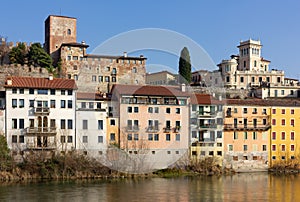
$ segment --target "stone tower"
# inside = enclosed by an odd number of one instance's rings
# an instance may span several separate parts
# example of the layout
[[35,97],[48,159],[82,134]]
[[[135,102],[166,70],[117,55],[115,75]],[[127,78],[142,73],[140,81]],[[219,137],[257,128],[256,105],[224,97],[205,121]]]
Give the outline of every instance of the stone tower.
[[249,39],[249,40],[241,42],[239,46],[237,46],[239,49],[239,70],[251,70],[251,71],[260,69],[261,53],[261,49],[262,45],[261,45],[260,41],[253,40]]
[[66,43],[76,43],[76,23],[77,19],[76,18],[63,16],[50,15],[45,21],[45,42],[44,47],[48,54],[50,54],[54,62],[54,64],[56,64],[60,56],[59,50],[60,51],[61,44]]

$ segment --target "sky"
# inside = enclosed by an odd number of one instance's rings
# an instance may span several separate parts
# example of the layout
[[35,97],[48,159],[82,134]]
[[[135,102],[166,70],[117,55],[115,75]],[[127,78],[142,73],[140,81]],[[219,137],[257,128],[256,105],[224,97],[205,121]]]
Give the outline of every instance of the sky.
[[[230,55],[238,53],[237,45],[242,41],[250,39],[260,40],[263,46],[262,51],[262,56],[271,61],[270,68],[284,70],[287,77],[300,79],[300,73],[298,69],[300,65],[300,37],[300,1],[294,0],[279,1],[261,0],[242,1],[234,0],[217,0],[165,1],[154,0],[150,1],[139,1],[135,0],[125,1],[105,1],[93,0],[89,1],[65,0],[21,1],[11,0],[2,2],[0,16],[1,20],[0,35],[8,38],[8,41],[37,42],[44,43],[44,22],[48,15],[63,15],[77,18],[77,42],[84,40],[89,46],[87,53],[92,53],[97,47],[113,37],[135,30],[141,30],[151,28],[160,29],[181,35],[198,45],[209,57],[213,61],[213,65],[206,63],[201,64],[202,59],[197,52],[191,52],[191,61],[200,60],[199,64],[193,65],[195,69],[217,69],[216,65],[224,59],[229,59]],[[178,55],[181,50],[176,47],[172,53],[168,52],[146,49],[128,53],[135,55],[143,54],[148,59],[146,64],[156,66],[158,71],[164,69],[178,71]],[[121,54],[126,50],[116,50]],[[170,40],[166,38],[162,42]]]

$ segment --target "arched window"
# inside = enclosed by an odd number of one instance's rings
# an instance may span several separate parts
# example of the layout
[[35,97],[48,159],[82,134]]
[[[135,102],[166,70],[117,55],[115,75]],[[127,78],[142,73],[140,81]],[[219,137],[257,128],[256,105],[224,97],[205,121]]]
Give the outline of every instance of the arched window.
[[255,59],[254,63],[254,67],[258,66],[257,65],[257,61]]
[[68,35],[71,35],[71,29],[68,29],[67,31]]
[[137,68],[135,67],[133,67],[132,71],[133,73],[137,73]]

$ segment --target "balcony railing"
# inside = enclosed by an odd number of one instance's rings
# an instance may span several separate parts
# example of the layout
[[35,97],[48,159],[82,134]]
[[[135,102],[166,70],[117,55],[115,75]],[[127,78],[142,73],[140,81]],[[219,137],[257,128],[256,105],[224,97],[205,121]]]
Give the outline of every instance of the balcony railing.
[[212,111],[214,112],[199,112],[198,115],[200,117],[215,117],[217,115],[217,111]]
[[56,127],[29,127],[27,128],[26,129],[26,135],[47,135],[52,136],[56,135],[57,131],[56,133]]
[[52,150],[56,149],[56,143],[54,142],[50,143],[48,142],[46,143],[44,142],[39,144],[35,143],[27,143],[26,145],[27,149],[34,150]]
[[181,126],[175,126],[173,129],[174,133],[176,133],[180,132]]
[[171,132],[171,126],[166,126],[168,127],[163,128],[164,132],[167,133]]
[[148,126],[146,130],[148,132],[158,132],[159,131],[159,127],[157,126]]
[[139,126],[135,125],[130,125],[126,127],[126,131],[129,132],[134,132],[139,131]]
[[242,124],[224,124],[224,130],[239,130],[243,131],[252,130],[260,130],[264,131],[269,129],[272,126],[269,124],[264,124],[266,125],[260,124],[246,124],[248,125]]
[[49,115],[50,111],[50,108],[46,107],[38,107],[34,108],[34,111],[35,115]]

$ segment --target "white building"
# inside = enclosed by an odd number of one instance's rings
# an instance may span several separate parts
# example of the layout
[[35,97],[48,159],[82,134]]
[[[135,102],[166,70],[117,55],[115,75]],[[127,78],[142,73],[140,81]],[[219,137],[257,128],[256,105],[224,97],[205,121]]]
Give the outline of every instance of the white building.
[[5,84],[6,96],[5,133],[9,148],[15,151],[38,150],[55,150],[62,151],[75,149],[76,145],[75,128],[75,109],[76,91],[77,87],[74,80],[68,79],[58,79],[51,76],[48,78],[16,77],[8,77]]
[[84,152],[84,153],[96,158],[102,156],[105,152],[107,148],[106,134],[107,132],[107,105],[108,99],[105,94],[101,95],[102,94],[88,93],[77,93],[76,122],[77,145],[77,149]]

